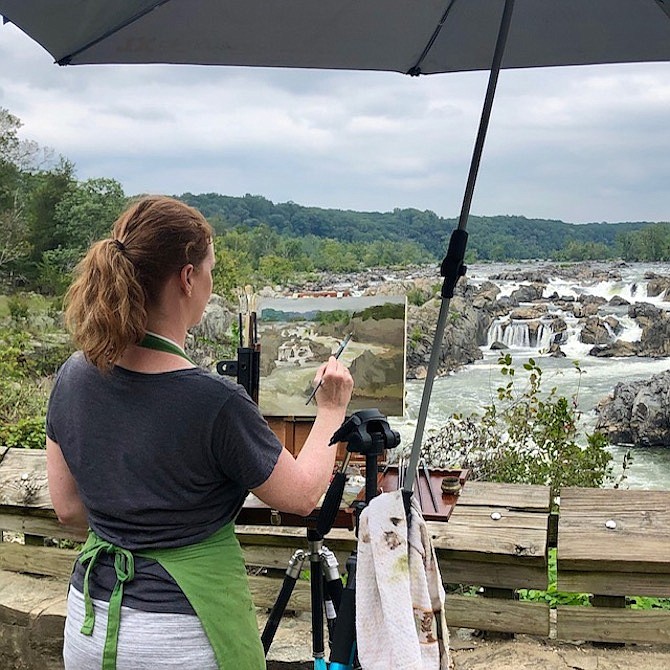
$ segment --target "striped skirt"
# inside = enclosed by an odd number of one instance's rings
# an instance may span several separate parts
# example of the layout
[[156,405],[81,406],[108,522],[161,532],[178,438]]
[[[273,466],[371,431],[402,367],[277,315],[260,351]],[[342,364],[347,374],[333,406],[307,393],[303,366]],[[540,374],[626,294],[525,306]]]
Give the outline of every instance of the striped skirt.
[[[198,618],[192,615],[148,612],[122,607],[117,654],[117,670],[218,670],[215,655]],[[70,586],[69,590],[63,654],[65,670],[100,670],[106,631],[108,602],[93,600],[95,615],[95,624],[92,636],[85,636],[80,631],[83,624],[85,612],[83,594]]]

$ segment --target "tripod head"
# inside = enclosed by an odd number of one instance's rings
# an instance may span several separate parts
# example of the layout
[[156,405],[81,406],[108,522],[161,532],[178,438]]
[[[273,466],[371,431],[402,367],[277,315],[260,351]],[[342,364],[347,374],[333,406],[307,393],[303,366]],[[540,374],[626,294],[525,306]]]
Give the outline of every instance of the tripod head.
[[377,408],[373,409],[360,410],[351,415],[333,435],[329,444],[333,445],[339,442],[347,442],[347,452],[362,454],[366,456],[379,456],[387,449],[394,448],[400,444],[400,436],[398,432],[391,429],[386,418]]
[[[377,409],[367,409],[356,412],[349,417],[333,435],[329,443],[331,445],[341,442],[346,442],[348,454],[340,470],[336,473],[326,494],[316,522],[316,531],[322,538],[330,531],[341,502],[346,481],[346,468],[351,453],[359,453],[365,455],[366,461],[365,492],[365,503],[361,503],[363,507],[376,495],[378,470],[377,459],[385,450],[400,445],[400,434],[391,429],[384,415]],[[356,510],[361,504],[355,502],[353,506]]]

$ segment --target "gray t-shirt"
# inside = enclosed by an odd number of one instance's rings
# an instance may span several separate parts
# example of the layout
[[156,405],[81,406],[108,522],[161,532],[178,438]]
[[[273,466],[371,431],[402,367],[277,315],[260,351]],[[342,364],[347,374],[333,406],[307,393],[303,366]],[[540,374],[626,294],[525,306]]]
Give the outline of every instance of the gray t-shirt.
[[267,481],[283,447],[241,385],[196,368],[156,374],[139,373],[116,367],[104,375],[77,352],[60,368],[47,410],[47,435],[59,444],[89,514],[89,526],[103,539],[130,550],[184,546],[204,539],[236,517],[248,491]]

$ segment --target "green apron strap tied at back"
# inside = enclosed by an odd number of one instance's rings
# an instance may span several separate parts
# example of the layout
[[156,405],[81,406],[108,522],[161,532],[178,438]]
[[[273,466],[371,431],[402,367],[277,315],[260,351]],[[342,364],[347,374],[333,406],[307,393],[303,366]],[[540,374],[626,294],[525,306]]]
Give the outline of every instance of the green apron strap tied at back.
[[80,633],[88,636],[92,635],[95,622],[95,616],[90,591],[89,581],[91,572],[102,553],[114,554],[114,566],[117,580],[109,601],[108,620],[104,646],[102,670],[115,670],[120,619],[124,583],[134,578],[134,558],[131,552],[116,546],[99,538],[93,531],[89,531],[87,540],[78,559],[83,566],[87,563],[84,580],[85,619]]
[[[157,561],[172,577],[190,602],[200,621],[214,652],[219,670],[265,670],[266,666],[263,647],[260,638],[256,613],[249,589],[243,554],[234,532],[234,523],[229,523],[201,542],[176,548],[135,551],[135,555]],[[81,632],[87,635],[93,634],[94,614],[89,587],[90,573],[102,552],[113,554],[117,581],[109,602],[108,624],[103,655],[102,670],[115,670],[118,638],[124,583],[134,578],[134,554],[103,540],[90,530],[89,536],[78,559],[84,566],[88,561],[84,580],[85,620]]]

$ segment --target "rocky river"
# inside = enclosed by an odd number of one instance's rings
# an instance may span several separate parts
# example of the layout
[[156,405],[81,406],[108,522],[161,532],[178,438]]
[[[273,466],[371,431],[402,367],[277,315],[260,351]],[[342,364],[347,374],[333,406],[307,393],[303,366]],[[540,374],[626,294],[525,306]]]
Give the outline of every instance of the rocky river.
[[[440,352],[440,375],[434,384],[426,431],[436,430],[452,413],[476,411],[492,401],[499,382],[497,360],[501,351],[510,353],[518,366],[532,356],[565,397],[577,395],[586,430],[600,429],[610,437],[617,460],[632,443],[636,454],[628,476],[630,486],[670,488],[670,378],[667,358],[670,354],[670,268],[666,265],[639,265],[590,263],[563,265],[537,262],[519,265],[473,265],[458,283]],[[325,276],[308,286],[264,288],[260,296],[292,295],[299,290],[320,291],[329,289],[353,295],[408,295],[407,352],[407,398],[405,415],[391,418],[406,443],[411,443],[439,308],[440,270],[431,267],[399,272],[377,270],[350,276]],[[221,314],[221,304],[208,316],[213,322],[233,318]],[[578,375],[573,364],[576,359],[583,372]]]

